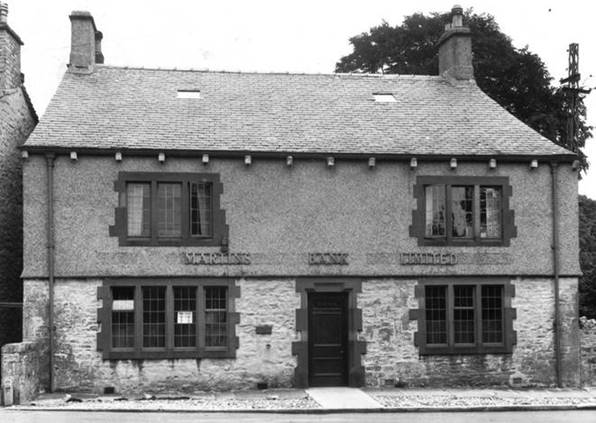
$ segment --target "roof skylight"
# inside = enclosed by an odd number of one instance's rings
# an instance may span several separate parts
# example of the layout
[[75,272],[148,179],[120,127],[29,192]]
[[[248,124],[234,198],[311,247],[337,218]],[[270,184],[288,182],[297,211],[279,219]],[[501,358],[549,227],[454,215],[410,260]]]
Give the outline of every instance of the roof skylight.
[[200,90],[177,90],[177,98],[182,99],[200,99],[201,95]]
[[397,101],[394,95],[390,93],[373,93],[373,97],[375,102],[395,102]]

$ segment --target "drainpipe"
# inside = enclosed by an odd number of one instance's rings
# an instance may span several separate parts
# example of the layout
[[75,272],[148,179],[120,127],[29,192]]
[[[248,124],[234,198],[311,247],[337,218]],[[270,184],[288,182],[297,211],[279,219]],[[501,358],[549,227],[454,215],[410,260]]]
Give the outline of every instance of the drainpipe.
[[46,155],[47,169],[47,251],[47,262],[49,297],[49,314],[48,323],[49,327],[48,334],[49,338],[48,347],[49,369],[49,391],[53,393],[53,383],[54,327],[54,266],[55,256],[54,233],[54,213],[53,206],[54,200],[53,183],[55,156],[52,152]]
[[562,388],[561,361],[560,330],[559,291],[559,252],[557,204],[557,162],[550,162],[551,171],[552,189],[551,197],[552,201],[552,241],[553,263],[554,285],[554,297],[555,315],[553,329],[554,329],[555,347],[556,373],[556,379],[557,387]]

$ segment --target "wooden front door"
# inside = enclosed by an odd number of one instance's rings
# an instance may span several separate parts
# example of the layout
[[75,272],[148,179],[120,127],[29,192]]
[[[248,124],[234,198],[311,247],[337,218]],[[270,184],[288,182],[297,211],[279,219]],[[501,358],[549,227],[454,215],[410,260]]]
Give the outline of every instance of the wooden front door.
[[308,296],[309,316],[308,340],[309,346],[309,386],[346,386],[348,382],[348,350],[347,346],[348,318],[347,313],[348,293],[320,293],[312,292]]

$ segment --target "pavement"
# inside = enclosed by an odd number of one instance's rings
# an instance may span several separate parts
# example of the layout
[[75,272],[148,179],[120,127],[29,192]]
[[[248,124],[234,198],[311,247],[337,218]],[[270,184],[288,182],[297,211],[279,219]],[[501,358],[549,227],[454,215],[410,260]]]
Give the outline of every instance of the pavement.
[[190,394],[175,392],[101,396],[86,394],[43,394],[30,403],[9,407],[4,410],[41,411],[87,411],[210,412],[221,412],[244,413],[248,412],[310,414],[376,412],[512,411],[577,410],[596,410],[596,388],[572,389],[438,389],[419,388],[415,389],[401,388],[363,389],[343,388],[276,389],[224,392],[197,392]]
[[360,389],[344,387],[329,387],[325,388],[315,388],[307,389],[305,393],[323,408],[328,409],[381,409],[382,405]]

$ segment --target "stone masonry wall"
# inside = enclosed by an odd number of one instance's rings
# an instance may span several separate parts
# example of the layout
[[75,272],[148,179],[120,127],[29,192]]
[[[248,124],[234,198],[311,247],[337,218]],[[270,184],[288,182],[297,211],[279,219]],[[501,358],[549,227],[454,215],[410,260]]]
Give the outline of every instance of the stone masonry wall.
[[22,81],[21,76],[20,44],[6,28],[6,24],[0,24],[0,91],[14,88],[20,86]]
[[[21,87],[5,90],[0,89],[0,302],[22,302],[22,285],[20,279],[22,268],[23,241],[22,232],[22,163],[18,146],[22,145],[35,126],[36,121],[29,108],[23,91]],[[0,308],[0,346],[12,342],[17,342],[21,340],[21,310],[16,308]]]
[[[55,389],[63,391],[80,391],[101,393],[104,387],[115,387],[117,392],[165,391],[170,389],[182,391],[256,388],[257,382],[266,382],[271,387],[291,387],[296,358],[291,355],[291,344],[296,338],[294,314],[300,303],[293,280],[240,280],[236,281],[241,290],[241,298],[236,299],[236,311],[241,312],[240,324],[235,328],[240,344],[236,359],[167,360],[115,361],[103,360],[96,347],[97,319],[97,308],[101,305],[97,298],[97,287],[101,285],[101,280],[58,280],[55,289],[55,321],[56,329],[55,374]],[[25,280],[26,299],[25,308],[25,336],[27,340],[38,340],[42,343],[47,341],[47,282],[38,280]],[[273,330],[271,335],[255,335],[255,325],[272,324]],[[47,362],[43,356],[47,349],[42,349],[41,367],[43,375],[42,379],[47,384]]]
[[8,405],[24,403],[34,399],[40,390],[40,369],[39,360],[40,356],[38,343],[33,342],[24,342],[20,343],[7,344],[2,347],[1,352],[1,363],[3,371],[1,404]]
[[[217,390],[254,388],[258,382],[266,382],[271,387],[291,387],[296,360],[291,354],[291,344],[298,336],[295,330],[295,311],[301,305],[293,280],[271,280],[239,279],[236,283],[241,287],[241,297],[236,300],[236,309],[240,314],[240,323],[235,329],[240,342],[236,359],[111,361],[103,360],[96,347],[97,309],[101,305],[96,294],[102,280],[59,279],[56,284],[55,299],[56,346],[55,357],[55,389],[67,391],[103,392],[104,387],[115,387],[117,392]],[[418,322],[409,320],[409,310],[419,307],[413,293],[417,280],[373,279],[364,281],[356,302],[363,313],[363,330],[358,337],[367,342],[367,354],[362,356],[367,386],[378,386],[395,383],[407,386],[502,386],[510,384],[529,386],[551,386],[555,384],[553,333],[554,306],[553,280],[518,278],[511,281],[517,291],[511,303],[518,313],[512,325],[517,334],[517,341],[512,354],[437,356],[419,356],[413,341]],[[579,382],[578,350],[571,347],[572,339],[578,336],[573,323],[578,308],[572,304],[577,288],[577,279],[561,279],[562,326],[575,333],[562,338],[564,381],[567,386],[577,386]],[[45,281],[25,280],[25,336],[27,341],[45,342],[47,338],[47,285]],[[41,379],[47,381],[47,351],[42,344],[40,363]],[[256,326],[267,324],[274,326],[272,335],[255,335]]]
[[[358,297],[358,307],[363,310],[363,331],[360,338],[367,341],[367,354],[362,357],[366,372],[366,384],[376,386],[395,383],[407,386],[479,386],[517,384],[532,386],[550,386],[555,384],[554,337],[553,329],[554,311],[553,281],[549,279],[525,279],[519,278],[511,281],[515,285],[516,295],[512,300],[512,305],[517,311],[517,317],[513,322],[513,328],[517,333],[517,343],[512,354],[463,355],[443,356],[419,356],[413,341],[414,334],[417,330],[417,322],[409,320],[408,309],[418,307],[414,294],[415,280],[371,280],[363,283],[362,292]],[[561,319],[565,328],[576,333],[572,336],[577,337],[577,307],[570,306],[567,301],[577,294],[577,279],[561,280],[562,313]],[[579,385],[578,354],[577,347],[573,348],[570,341],[564,336],[562,342],[564,377],[566,386],[575,386]]]
[[596,319],[587,319],[583,316],[580,320],[582,325],[581,332],[581,354],[582,376],[582,384],[589,386],[596,386]]

